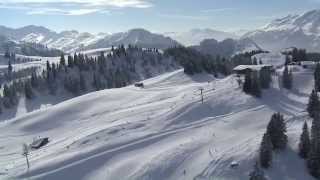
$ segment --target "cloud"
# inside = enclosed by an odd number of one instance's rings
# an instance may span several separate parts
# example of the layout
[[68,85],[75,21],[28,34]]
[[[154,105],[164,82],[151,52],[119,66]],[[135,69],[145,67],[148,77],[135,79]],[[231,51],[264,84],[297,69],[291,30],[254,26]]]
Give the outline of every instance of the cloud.
[[65,11],[65,10],[50,8],[46,9],[38,9],[32,10],[27,12],[28,15],[69,15],[71,16],[82,15],[94,13],[100,11],[99,9],[87,9],[69,10]]
[[129,8],[149,8],[153,6],[153,4],[146,0],[0,0],[0,8],[7,9],[24,10],[27,14],[32,15],[46,14],[47,15],[81,15],[94,13],[99,12],[104,13],[109,12],[109,9],[114,9],[114,8],[118,9]]

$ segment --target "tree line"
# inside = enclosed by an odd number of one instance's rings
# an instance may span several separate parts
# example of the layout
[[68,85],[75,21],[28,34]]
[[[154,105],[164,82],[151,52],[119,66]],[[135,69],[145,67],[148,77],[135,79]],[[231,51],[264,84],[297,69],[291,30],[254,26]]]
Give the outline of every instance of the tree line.
[[2,84],[3,94],[0,98],[0,107],[11,108],[17,104],[19,95],[24,95],[28,99],[32,100],[38,96],[69,94],[73,96],[78,96],[89,92],[112,88],[120,88],[138,81],[166,72],[171,71],[179,67],[174,59],[161,53],[156,49],[143,49],[136,46],[131,46],[125,47],[122,45],[112,48],[111,52],[107,53],[102,52],[97,56],[89,56],[80,53],[66,56],[62,53],[59,63],[51,63],[47,61],[45,69],[39,72],[39,69],[28,69],[24,75],[18,78],[12,69],[12,65],[9,61],[6,81]]

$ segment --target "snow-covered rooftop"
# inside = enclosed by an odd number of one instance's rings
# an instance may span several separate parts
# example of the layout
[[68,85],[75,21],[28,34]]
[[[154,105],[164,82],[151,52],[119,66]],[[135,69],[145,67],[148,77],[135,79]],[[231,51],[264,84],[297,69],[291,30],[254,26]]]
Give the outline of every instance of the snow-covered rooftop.
[[300,64],[303,65],[314,65],[317,64],[313,61],[301,61]]
[[262,64],[264,65],[239,65],[237,66],[232,70],[236,71],[240,71],[244,70],[249,69],[256,71],[260,71],[263,67],[272,67],[272,65]]

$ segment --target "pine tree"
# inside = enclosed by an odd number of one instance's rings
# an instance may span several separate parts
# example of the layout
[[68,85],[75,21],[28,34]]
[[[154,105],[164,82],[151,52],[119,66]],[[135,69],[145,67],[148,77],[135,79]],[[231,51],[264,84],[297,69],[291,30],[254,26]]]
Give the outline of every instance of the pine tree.
[[310,117],[314,118],[316,113],[320,112],[320,103],[318,95],[316,91],[314,90],[313,90],[309,98],[308,107],[307,105],[307,110],[309,114]]
[[2,103],[3,99],[0,95],[0,115],[3,111],[3,101]]
[[69,55],[68,58],[68,67],[73,68],[74,60],[73,62],[73,57]]
[[257,161],[254,166],[254,167],[253,171],[249,174],[249,178],[250,176],[249,180],[267,180],[267,179],[264,174],[264,172],[260,167]]
[[64,54],[61,54],[60,59],[60,64],[61,66],[65,66],[66,64]]
[[299,153],[300,157],[305,159],[307,158],[310,151],[310,138],[308,126],[306,121],[303,126],[303,130],[301,135],[300,138],[299,149]]
[[80,73],[80,90],[82,91],[86,91],[87,89],[86,81],[84,76],[83,73]]
[[272,81],[271,73],[268,69],[264,68],[262,68],[260,72],[260,74],[259,78],[260,84],[262,89],[267,89],[269,88]]
[[27,99],[32,99],[34,97],[34,93],[32,89],[31,84],[30,82],[26,82],[24,85],[24,89],[25,95]]
[[261,167],[265,168],[269,168],[271,166],[272,162],[272,145],[270,137],[266,132],[263,136],[263,138],[260,147],[260,155],[259,153],[260,163]]
[[317,63],[316,68],[314,74],[315,89],[318,93],[320,90],[320,63]]
[[257,97],[261,97],[261,91],[260,82],[258,78],[258,74],[257,72],[253,72],[252,79],[252,81],[251,94]]
[[39,87],[39,80],[37,75],[35,71],[33,73],[32,71],[31,78],[31,85],[34,89],[35,88]]
[[245,81],[243,85],[243,90],[246,94],[250,94],[252,86],[252,80],[251,73],[249,72],[247,72],[245,76]]
[[293,81],[292,72],[288,70],[288,66],[285,66],[285,67],[282,78],[283,87],[290,90],[291,88],[292,90],[292,83]]
[[46,68],[47,72],[50,72],[51,71],[51,67],[49,61],[47,61],[46,64]]
[[10,58],[10,54],[9,50],[6,50],[4,56],[5,58],[9,59]]
[[273,147],[273,149],[277,150],[277,149],[281,150],[285,149],[288,141],[287,139],[286,130],[286,125],[284,121],[283,115],[280,114],[280,113],[277,113],[273,114],[269,123],[267,127],[267,133],[270,137]]
[[308,168],[311,175],[317,178],[319,178],[320,176],[320,123],[319,114],[316,114],[313,120],[311,130],[311,144],[310,153],[308,154],[307,165]]
[[12,64],[10,59],[9,61],[8,64],[8,73],[11,74],[13,70]]
[[253,60],[252,64],[254,65],[258,65],[258,61],[256,57],[254,57]]
[[291,60],[288,54],[287,56],[286,54],[285,59],[285,64],[286,66],[290,64]]

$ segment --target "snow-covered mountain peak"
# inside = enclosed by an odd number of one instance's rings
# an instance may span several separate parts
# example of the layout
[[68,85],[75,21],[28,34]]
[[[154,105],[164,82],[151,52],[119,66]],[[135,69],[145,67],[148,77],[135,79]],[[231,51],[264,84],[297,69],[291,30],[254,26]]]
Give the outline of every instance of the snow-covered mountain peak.
[[159,48],[165,48],[174,46],[178,44],[178,43],[171,39],[160,34],[155,34],[141,28],[132,29],[126,32],[121,32],[112,34],[106,33],[93,34],[86,32],[79,32],[75,30],[65,31],[58,33],[41,26],[30,25],[18,29],[10,28],[4,26],[0,26],[0,35],[4,36],[11,40],[15,42],[32,43],[37,43],[42,44],[48,47],[62,50],[68,53],[77,51],[95,49],[104,48],[108,48],[112,46],[112,45],[116,46],[120,44],[128,45],[129,44],[134,44],[138,45],[142,47]]
[[42,26],[28,25],[29,26],[25,26],[21,28],[19,28],[15,29],[21,33],[26,34],[35,33],[39,33],[46,34],[55,33],[55,32]]
[[277,51],[289,47],[305,48],[309,51],[320,51],[320,10],[312,10],[299,15],[289,15],[282,18],[275,19],[265,26],[260,29],[246,33],[243,37],[249,37],[257,43],[263,48],[269,50],[273,50]]
[[262,30],[267,31],[282,31],[289,30],[294,32],[297,31],[302,30],[305,34],[319,36],[320,34],[320,10],[312,10],[314,11],[309,11],[304,13],[300,15],[289,15],[282,18],[279,18],[274,20],[270,23],[263,27]]
[[44,38],[45,37],[41,34],[31,33],[25,36],[25,37],[21,39],[21,41],[26,42],[36,43],[40,43]]
[[284,30],[292,28],[295,21],[299,16],[297,15],[289,15],[283,18],[279,18],[274,20],[270,23],[263,27],[263,30],[268,31],[280,30]]

